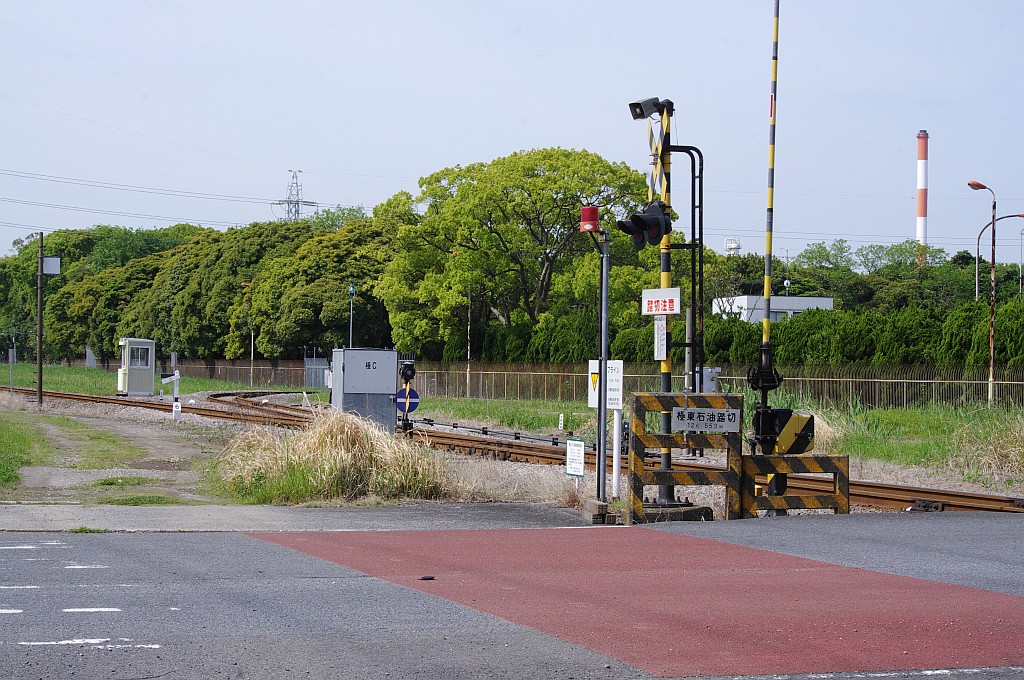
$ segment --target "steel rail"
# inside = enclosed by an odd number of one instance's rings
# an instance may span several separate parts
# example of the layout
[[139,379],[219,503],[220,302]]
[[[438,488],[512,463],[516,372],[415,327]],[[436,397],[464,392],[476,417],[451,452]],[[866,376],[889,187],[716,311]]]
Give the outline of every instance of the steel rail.
[[[203,407],[183,404],[181,408],[182,412],[204,417],[253,424],[294,428],[304,427],[309,424],[311,417],[299,417],[295,415],[278,412],[271,412],[266,409],[253,409],[259,411],[246,413],[237,409],[229,410]],[[172,403],[155,402],[131,399],[126,397],[119,397],[88,395],[51,391],[43,391],[44,397],[91,403],[109,404],[125,407],[141,408],[171,413],[173,409]],[[35,390],[23,388],[12,388],[15,393],[34,396]]]
[[[1017,497],[896,485],[877,482],[850,480],[850,504],[883,508],[910,509],[916,505],[926,509],[1016,512],[1024,512],[1024,499]],[[432,446],[501,460],[556,465],[565,465],[565,450],[561,447],[481,437],[470,435],[417,428],[412,434]],[[789,475],[789,491],[798,494],[819,494],[833,490],[833,481],[829,478],[806,475]],[[672,469],[685,470],[720,469],[708,464],[673,461]],[[584,464],[591,469],[595,469],[597,459],[593,451],[586,451]]]

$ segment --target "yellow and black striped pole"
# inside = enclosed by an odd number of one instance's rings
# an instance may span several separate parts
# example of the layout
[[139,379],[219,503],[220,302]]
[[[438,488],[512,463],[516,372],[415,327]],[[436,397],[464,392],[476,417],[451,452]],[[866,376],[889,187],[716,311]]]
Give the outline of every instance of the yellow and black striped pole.
[[[665,204],[665,215],[671,214],[671,118],[675,110],[671,101],[663,101],[659,119],[660,130],[656,136],[649,119],[649,138],[654,156],[651,180],[649,184],[648,198],[649,202],[655,200],[655,189],[660,186],[660,193],[657,197]],[[660,241],[660,289],[671,289],[671,230],[668,230]],[[664,358],[660,362],[661,392],[672,393],[672,377],[671,342]],[[658,500],[660,504],[672,504],[675,500],[674,485],[661,485]],[[671,451],[667,448],[660,448],[661,469],[672,470]],[[661,412],[661,431],[667,433],[671,432],[671,412]],[[666,335],[670,342],[672,336],[671,327],[671,315],[666,315]]]
[[775,148],[776,134],[776,104],[778,61],[779,0],[775,0],[774,7],[772,70],[770,102],[770,123],[768,165],[768,177],[765,258],[764,297],[765,302],[762,329],[762,343],[766,345],[770,343],[770,316],[772,261],[772,245],[774,202]]
[[768,176],[764,289],[764,315],[762,323],[762,341],[759,351],[757,366],[750,371],[748,379],[752,389],[761,391],[761,399],[753,414],[753,426],[754,434],[751,444],[754,453],[760,452],[767,455],[775,453],[777,436],[773,411],[768,405],[768,392],[777,388],[783,379],[774,368],[770,337],[771,303],[772,243],[774,208],[775,156],[776,130],[776,105],[778,57],[779,0],[775,0],[774,12],[771,91],[770,98],[770,124],[768,166]]

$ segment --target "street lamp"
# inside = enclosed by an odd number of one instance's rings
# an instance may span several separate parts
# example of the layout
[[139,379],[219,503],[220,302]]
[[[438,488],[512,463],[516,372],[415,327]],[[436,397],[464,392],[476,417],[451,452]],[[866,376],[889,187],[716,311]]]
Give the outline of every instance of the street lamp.
[[[980,250],[980,239],[983,234],[992,224],[990,220],[982,229],[979,233],[976,242],[976,300],[979,300],[979,272]],[[1001,220],[1015,217],[1020,218],[1024,218],[1024,214],[1017,214],[1015,215],[1006,215],[996,218],[997,222]],[[1024,246],[1022,246],[1022,252],[1024,252]]]
[[990,352],[989,363],[988,394],[988,402],[991,407],[994,403],[994,321],[996,294],[996,198],[993,190],[978,181],[969,181],[968,186],[973,190],[988,190],[992,195],[991,247],[991,271],[989,337],[989,348]]
[[349,348],[353,348],[353,315],[354,301],[355,289],[354,285],[350,283],[349,285],[350,303],[350,317],[349,340]]
[[[1024,229],[1020,230],[1021,248],[1021,253],[1019,263],[1019,299],[1024,293]],[[1024,217],[1024,215],[1019,215],[1019,217]]]

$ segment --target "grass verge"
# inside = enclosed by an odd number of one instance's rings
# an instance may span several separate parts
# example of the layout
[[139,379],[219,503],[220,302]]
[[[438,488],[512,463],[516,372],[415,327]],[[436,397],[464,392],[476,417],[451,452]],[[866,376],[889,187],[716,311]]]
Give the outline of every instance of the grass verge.
[[16,486],[20,478],[18,470],[23,466],[43,463],[50,458],[53,452],[52,447],[41,433],[38,427],[19,415],[3,413],[0,416],[0,488]]

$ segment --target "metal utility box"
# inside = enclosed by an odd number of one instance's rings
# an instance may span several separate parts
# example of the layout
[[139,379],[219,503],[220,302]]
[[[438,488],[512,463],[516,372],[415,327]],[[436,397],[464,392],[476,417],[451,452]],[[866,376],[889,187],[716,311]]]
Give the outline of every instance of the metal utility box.
[[153,396],[155,381],[155,341],[147,339],[129,338],[120,338],[119,345],[121,352],[121,366],[117,373],[117,394],[129,396]]
[[395,395],[398,387],[398,350],[359,348],[355,349],[334,349],[332,354],[331,377],[331,403],[332,407],[357,414],[377,422],[390,432],[394,431],[396,423]]

